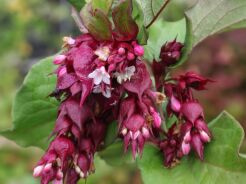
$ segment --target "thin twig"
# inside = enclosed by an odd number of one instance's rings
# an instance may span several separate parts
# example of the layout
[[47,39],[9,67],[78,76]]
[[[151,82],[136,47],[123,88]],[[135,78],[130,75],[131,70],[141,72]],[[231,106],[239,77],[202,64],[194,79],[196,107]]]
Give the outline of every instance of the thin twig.
[[162,12],[168,4],[170,1],[171,0],[166,0],[166,1],[158,12],[154,17],[150,23],[146,26],[146,30],[147,29],[152,25]]

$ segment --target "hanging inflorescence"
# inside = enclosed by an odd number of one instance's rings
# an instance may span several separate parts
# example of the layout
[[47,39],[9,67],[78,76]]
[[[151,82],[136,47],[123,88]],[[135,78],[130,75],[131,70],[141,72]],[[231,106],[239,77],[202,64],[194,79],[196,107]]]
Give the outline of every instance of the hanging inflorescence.
[[[51,95],[61,101],[55,126],[52,133],[53,139],[44,155],[38,163],[34,170],[34,177],[41,177],[41,184],[48,184],[51,180],[56,184],[68,183],[75,184],[81,178],[85,178],[95,171],[94,156],[97,151],[104,148],[104,140],[107,128],[111,122],[118,122],[118,137],[123,140],[125,152],[130,148],[134,159],[141,155],[146,142],[156,145],[164,155],[164,166],[169,167],[176,165],[183,156],[189,154],[191,150],[195,151],[201,160],[203,157],[204,144],[210,141],[211,134],[205,122],[203,110],[197,99],[192,95],[192,90],[203,90],[210,80],[204,78],[194,73],[190,72],[177,78],[167,78],[168,71],[180,58],[183,45],[175,40],[165,44],[161,49],[160,61],[153,61],[152,70],[155,80],[155,85],[152,84],[149,69],[143,60],[144,48],[136,41],[137,29],[134,22],[135,30],[127,35],[120,34],[119,30],[115,29],[110,40],[102,41],[97,39],[90,33],[83,34],[75,39],[68,37],[64,38],[63,52],[55,57],[54,64],[58,66],[55,72],[57,76],[57,83],[55,91]],[[165,121],[170,116],[176,116],[176,122],[168,130]]]

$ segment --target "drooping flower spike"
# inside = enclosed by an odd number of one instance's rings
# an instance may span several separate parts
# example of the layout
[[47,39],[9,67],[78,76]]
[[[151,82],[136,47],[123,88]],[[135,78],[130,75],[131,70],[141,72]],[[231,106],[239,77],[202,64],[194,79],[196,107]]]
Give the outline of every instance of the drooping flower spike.
[[[47,184],[51,182],[55,184],[76,184],[80,178],[84,179],[95,172],[94,157],[95,153],[104,148],[104,138],[109,124],[113,121],[118,122],[118,137],[122,139],[124,146],[124,151],[131,149],[133,157],[141,156],[146,142],[156,145],[164,155],[164,166],[169,167],[175,166],[183,156],[189,154],[192,148],[202,160],[204,144],[211,140],[211,134],[205,122],[202,108],[198,102],[193,96],[191,89],[200,90],[204,89],[209,80],[193,73],[187,73],[169,82],[165,81],[166,68],[176,63],[180,57],[183,45],[175,40],[166,44],[162,47],[160,56],[161,62],[154,61],[152,66],[156,87],[152,83],[150,73],[143,59],[144,53],[144,47],[140,45],[136,39],[138,32],[138,26],[131,17],[132,7],[131,0],[123,0],[112,11],[114,27],[103,11],[93,9],[89,3],[80,13],[87,32],[75,38],[69,37],[64,37],[63,52],[56,56],[53,62],[58,67],[54,72],[57,77],[56,89],[51,95],[60,101],[56,123],[52,135],[53,139],[45,153],[34,169],[33,176],[41,178],[41,184]],[[162,109],[163,103],[166,99],[168,103],[166,111],[168,116],[175,115],[179,121],[168,130],[164,129],[166,118]],[[98,27],[92,26],[88,21],[91,17],[100,19],[103,30]]]

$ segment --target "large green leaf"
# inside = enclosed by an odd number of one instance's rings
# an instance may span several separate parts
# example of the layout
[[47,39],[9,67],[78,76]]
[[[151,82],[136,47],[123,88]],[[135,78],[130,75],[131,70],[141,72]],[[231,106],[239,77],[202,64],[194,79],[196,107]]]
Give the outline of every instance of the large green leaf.
[[13,124],[14,125],[13,130],[9,130],[1,133],[1,134],[10,139],[14,141],[22,146],[37,146],[43,148],[47,146],[48,141],[48,137],[52,130],[56,117],[58,103],[55,99],[48,97],[51,92],[55,89],[56,78],[55,75],[51,75],[55,68],[52,62],[52,57],[45,59],[34,65],[25,79],[23,85],[17,93],[14,101],[12,114]]
[[187,16],[190,21],[192,25],[193,45],[195,45],[207,37],[214,34],[229,28],[240,28],[241,26],[245,27],[246,19],[246,0],[200,0],[193,8],[186,12]]
[[189,156],[181,160],[181,164],[172,169],[164,169],[162,155],[157,149],[150,145],[145,147],[143,158],[137,162],[141,170],[143,179],[145,184],[153,184],[151,183],[160,184],[166,183],[179,184],[243,184],[246,180],[246,159],[242,157],[244,156],[239,154],[239,149],[244,136],[244,131],[238,122],[232,117],[228,113],[224,112],[209,124],[209,126],[214,136],[212,142],[205,147],[205,160],[202,162],[194,156]]
[[147,26],[151,23],[154,18],[158,15],[161,10],[163,6],[167,1],[168,0],[136,0],[137,2],[140,6],[142,10],[143,16],[144,14],[144,25]]
[[112,166],[121,166],[127,164],[133,164],[133,166],[135,162],[134,161],[131,152],[131,150],[128,150],[127,153],[124,153],[124,148],[123,143],[122,141],[118,141],[113,144],[112,144],[105,149],[98,153],[99,156],[108,164]]

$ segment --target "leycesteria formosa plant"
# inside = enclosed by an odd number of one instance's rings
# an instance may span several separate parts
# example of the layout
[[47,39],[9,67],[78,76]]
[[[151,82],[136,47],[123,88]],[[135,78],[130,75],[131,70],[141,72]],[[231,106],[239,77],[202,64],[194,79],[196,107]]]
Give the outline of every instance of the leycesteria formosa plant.
[[[96,171],[95,157],[99,155],[105,161],[113,159],[107,156],[113,146],[122,142],[122,152],[127,153],[131,152],[133,160],[141,171],[144,183],[210,183],[228,183],[227,177],[232,183],[244,183],[246,176],[242,173],[246,172],[246,161],[237,154],[243,134],[242,129],[231,116],[224,112],[216,119],[208,125],[206,121],[204,109],[192,92],[199,92],[207,89],[207,85],[216,82],[191,71],[175,77],[170,74],[171,70],[186,60],[191,48],[204,38],[212,33],[229,29],[242,20],[232,8],[245,5],[244,0],[232,2],[224,0],[220,1],[200,0],[192,8],[184,10],[184,18],[175,22],[167,22],[162,19],[161,14],[172,2],[168,1],[120,0],[116,1],[108,0],[92,0],[87,2],[71,0],[73,16],[82,33],[75,37],[67,36],[63,38],[62,51],[51,59],[42,62],[34,66],[17,95],[13,113],[15,126],[14,131],[7,131],[2,134],[22,145],[26,146],[35,145],[44,148],[47,144],[46,135],[50,142],[43,156],[34,167],[33,176],[39,178],[42,184],[47,184],[51,182],[55,184],[75,184],[81,179],[86,179]],[[226,175],[220,182],[218,177]],[[122,155],[115,155],[117,157],[122,160]],[[29,132],[32,140],[28,139]],[[227,14],[234,14],[233,18]],[[53,122],[56,122],[52,130]]]

